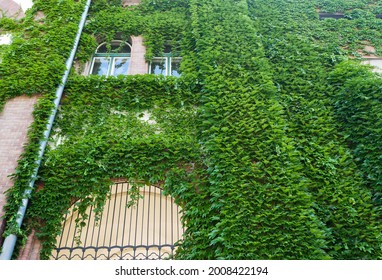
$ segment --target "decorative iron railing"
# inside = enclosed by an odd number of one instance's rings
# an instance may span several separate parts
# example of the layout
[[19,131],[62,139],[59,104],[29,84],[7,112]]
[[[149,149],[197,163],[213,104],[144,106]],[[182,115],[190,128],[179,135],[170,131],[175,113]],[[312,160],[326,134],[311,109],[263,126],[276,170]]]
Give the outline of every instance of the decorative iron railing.
[[164,196],[162,190],[155,186],[140,187],[141,198],[132,206],[126,207],[131,198],[129,192],[131,188],[130,183],[124,182],[111,185],[111,197],[107,200],[100,218],[96,219],[91,206],[87,211],[88,217],[85,227],[79,227],[76,222],[79,214],[71,209],[66,216],[62,229],[61,235],[57,237],[57,247],[52,253],[52,259],[61,260],[79,260],[87,259],[91,260],[110,259],[136,260],[149,259],[171,259],[176,249],[175,243],[182,238],[184,230],[180,220],[181,216],[180,209],[169,196]]

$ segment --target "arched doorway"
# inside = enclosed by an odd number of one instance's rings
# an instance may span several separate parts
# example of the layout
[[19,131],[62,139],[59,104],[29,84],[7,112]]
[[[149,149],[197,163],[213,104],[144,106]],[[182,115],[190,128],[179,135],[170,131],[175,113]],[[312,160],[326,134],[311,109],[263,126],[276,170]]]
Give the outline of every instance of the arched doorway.
[[75,222],[78,217],[78,212],[69,211],[65,218],[61,235],[57,237],[56,249],[52,253],[51,259],[62,260],[97,259],[121,259],[125,260],[160,259],[172,258],[175,253],[176,248],[174,244],[181,239],[184,230],[181,223],[180,207],[176,205],[171,197],[163,195],[162,189],[156,186],[146,186],[139,189],[141,197],[132,207],[125,207],[131,199],[129,193],[131,187],[129,183],[123,182],[111,185],[111,197],[107,200],[101,215],[97,221],[91,207],[87,209],[88,218],[84,227],[79,229]]

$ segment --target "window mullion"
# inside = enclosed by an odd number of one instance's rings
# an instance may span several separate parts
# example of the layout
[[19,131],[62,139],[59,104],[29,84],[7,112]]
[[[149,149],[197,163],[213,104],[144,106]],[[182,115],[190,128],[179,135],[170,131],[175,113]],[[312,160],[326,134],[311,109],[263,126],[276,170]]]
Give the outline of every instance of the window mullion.
[[170,71],[171,66],[171,63],[169,63],[170,61],[170,57],[166,57],[165,61],[166,65],[166,76],[170,76],[171,74],[171,69]]
[[115,59],[114,57],[110,57],[110,64],[109,69],[108,76],[112,76],[114,72],[115,66]]

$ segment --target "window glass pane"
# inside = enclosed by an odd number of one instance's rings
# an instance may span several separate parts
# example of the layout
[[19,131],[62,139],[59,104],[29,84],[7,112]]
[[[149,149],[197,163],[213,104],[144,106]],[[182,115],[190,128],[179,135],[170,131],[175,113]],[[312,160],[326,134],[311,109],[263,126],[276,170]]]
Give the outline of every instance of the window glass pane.
[[129,58],[121,58],[117,57],[115,58],[114,59],[114,71],[113,76],[123,75],[127,75],[128,73],[128,71],[130,60]]
[[154,58],[151,63],[150,75],[151,74],[157,74],[157,75],[161,74],[166,75],[166,59],[164,58]]
[[131,51],[130,46],[122,42],[112,42],[111,45],[111,52],[114,53],[130,53]]
[[171,76],[179,77],[181,75],[179,71],[180,67],[181,58],[171,58]]
[[121,47],[120,45],[116,48],[118,48],[118,53],[131,53],[131,51],[130,46],[129,46],[125,44],[124,43]]
[[97,53],[107,53],[108,52],[107,48],[107,44],[104,44],[102,45],[98,48]]
[[164,53],[171,53],[172,51],[172,50],[171,46],[167,45],[165,47]]
[[109,67],[110,62],[110,58],[100,57],[98,58],[94,58],[94,62],[92,72],[91,74],[96,75],[107,75]]

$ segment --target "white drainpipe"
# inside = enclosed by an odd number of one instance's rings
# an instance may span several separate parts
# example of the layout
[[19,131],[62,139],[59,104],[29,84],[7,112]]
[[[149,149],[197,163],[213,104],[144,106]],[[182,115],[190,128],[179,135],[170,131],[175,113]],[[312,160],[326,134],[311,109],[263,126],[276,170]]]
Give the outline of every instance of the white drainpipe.
[[[49,137],[53,124],[58,108],[70,70],[72,66],[74,59],[81,35],[86,19],[91,2],[91,0],[88,0],[87,2],[79,24],[77,33],[74,44],[69,57],[66,62],[66,70],[62,78],[60,85],[56,91],[56,97],[54,101],[55,107],[51,114],[45,131],[44,132],[43,140],[40,143],[39,152],[37,162],[36,160],[37,165],[30,180],[29,187],[25,190],[24,194],[24,198],[20,207],[17,214],[17,219],[16,221],[19,227],[20,228],[25,215],[29,199],[28,199],[34,187],[35,182],[41,162]],[[1,252],[0,256],[0,260],[10,260],[12,256],[17,239],[17,237],[14,233],[5,238]]]

